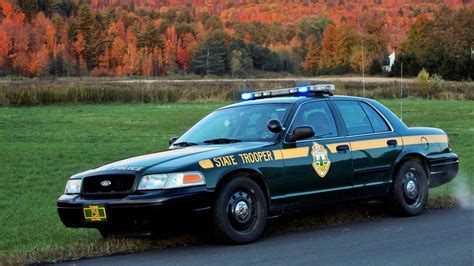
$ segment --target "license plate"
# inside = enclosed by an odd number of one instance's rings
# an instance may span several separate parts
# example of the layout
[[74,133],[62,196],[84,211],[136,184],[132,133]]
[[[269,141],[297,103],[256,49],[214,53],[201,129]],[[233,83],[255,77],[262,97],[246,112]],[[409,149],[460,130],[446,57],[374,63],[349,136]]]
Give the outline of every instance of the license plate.
[[86,222],[102,222],[107,220],[107,218],[105,206],[95,205],[90,205],[88,206],[84,206],[83,211]]

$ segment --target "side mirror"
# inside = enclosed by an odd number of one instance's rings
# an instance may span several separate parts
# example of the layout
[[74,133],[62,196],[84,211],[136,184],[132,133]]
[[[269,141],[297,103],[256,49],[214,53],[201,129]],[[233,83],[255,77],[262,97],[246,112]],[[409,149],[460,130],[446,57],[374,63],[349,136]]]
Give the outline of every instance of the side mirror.
[[268,121],[267,126],[268,130],[272,132],[273,133],[278,133],[285,129],[283,127],[283,126],[279,120],[277,119],[270,119],[272,120]]
[[309,138],[314,136],[316,134],[311,126],[298,126],[300,127],[296,127],[293,131],[292,134],[289,134],[286,139],[287,142],[294,142],[300,140]]
[[169,140],[169,145],[172,145],[175,141],[176,143],[176,140],[180,137],[177,136],[173,136],[175,137],[171,137]]

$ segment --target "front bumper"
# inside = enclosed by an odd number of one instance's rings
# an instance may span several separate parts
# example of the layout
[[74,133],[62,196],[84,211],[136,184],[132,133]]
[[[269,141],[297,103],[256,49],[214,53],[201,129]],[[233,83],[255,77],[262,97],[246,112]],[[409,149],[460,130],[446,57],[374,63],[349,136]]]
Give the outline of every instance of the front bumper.
[[446,154],[442,154],[434,156],[430,156],[429,158],[430,180],[429,187],[432,188],[442,185],[449,182],[454,179],[458,172],[459,165],[459,161],[458,156],[454,153],[450,153]]
[[[62,195],[57,202],[57,207],[59,216],[64,225],[68,227],[82,227],[97,228],[135,229],[140,230],[149,228],[157,225],[186,217],[194,213],[210,209],[211,203],[212,191],[208,190],[203,186],[167,190],[146,191],[138,192],[118,198],[85,198],[80,195]],[[100,205],[105,206],[107,216],[107,220],[103,222],[87,222],[84,216],[83,207],[90,205]]]

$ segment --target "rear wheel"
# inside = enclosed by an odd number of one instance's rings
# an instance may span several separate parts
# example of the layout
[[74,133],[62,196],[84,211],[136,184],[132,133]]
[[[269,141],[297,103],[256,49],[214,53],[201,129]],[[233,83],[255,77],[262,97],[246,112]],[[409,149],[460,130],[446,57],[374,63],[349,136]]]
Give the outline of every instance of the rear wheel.
[[247,177],[234,177],[223,186],[218,193],[216,202],[213,207],[213,226],[212,231],[215,238],[220,241],[229,243],[244,244],[252,242],[259,238],[263,232],[266,224],[267,214],[267,208],[264,194],[259,186],[251,179]]
[[428,178],[425,170],[421,162],[415,159],[411,159],[403,163],[399,169],[395,177],[392,189],[391,202],[392,209],[396,215],[413,216],[421,214],[423,211],[428,199]]

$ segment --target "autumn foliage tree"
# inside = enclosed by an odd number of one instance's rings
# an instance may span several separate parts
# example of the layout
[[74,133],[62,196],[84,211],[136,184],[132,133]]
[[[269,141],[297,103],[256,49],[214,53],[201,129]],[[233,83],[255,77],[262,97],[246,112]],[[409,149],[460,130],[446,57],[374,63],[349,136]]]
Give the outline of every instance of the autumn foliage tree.
[[357,4],[344,1],[285,1],[281,0],[263,1],[252,0],[240,1],[174,1],[91,0],[11,1],[0,0],[0,75],[44,76],[48,75],[61,76],[91,75],[104,76],[129,76],[134,75],[151,76],[187,73],[244,76],[258,72],[277,71],[312,74],[359,72],[370,67],[375,74],[392,47],[400,46],[398,62],[403,58],[413,71],[422,66],[432,73],[440,73],[444,78],[467,79],[472,71],[472,64],[469,49],[473,42],[472,34],[473,2],[445,1],[444,5],[428,2],[419,4],[404,0],[394,5],[392,1],[363,1]]
[[306,40],[307,44],[307,49],[308,49],[303,66],[305,73],[310,74],[316,74],[317,71],[319,67],[319,65],[321,54],[321,48],[319,42],[318,42],[313,38],[315,37],[311,37]]
[[424,16],[419,17],[407,33],[407,37],[400,47],[401,52],[396,61],[393,75],[398,75],[400,72],[400,65],[403,61],[404,69],[410,69],[409,74],[416,75],[420,70],[424,68],[430,73],[439,75],[444,78],[457,80],[470,79],[474,76],[474,70],[471,51],[474,40],[474,9],[463,9],[456,11],[444,8],[432,18]]

